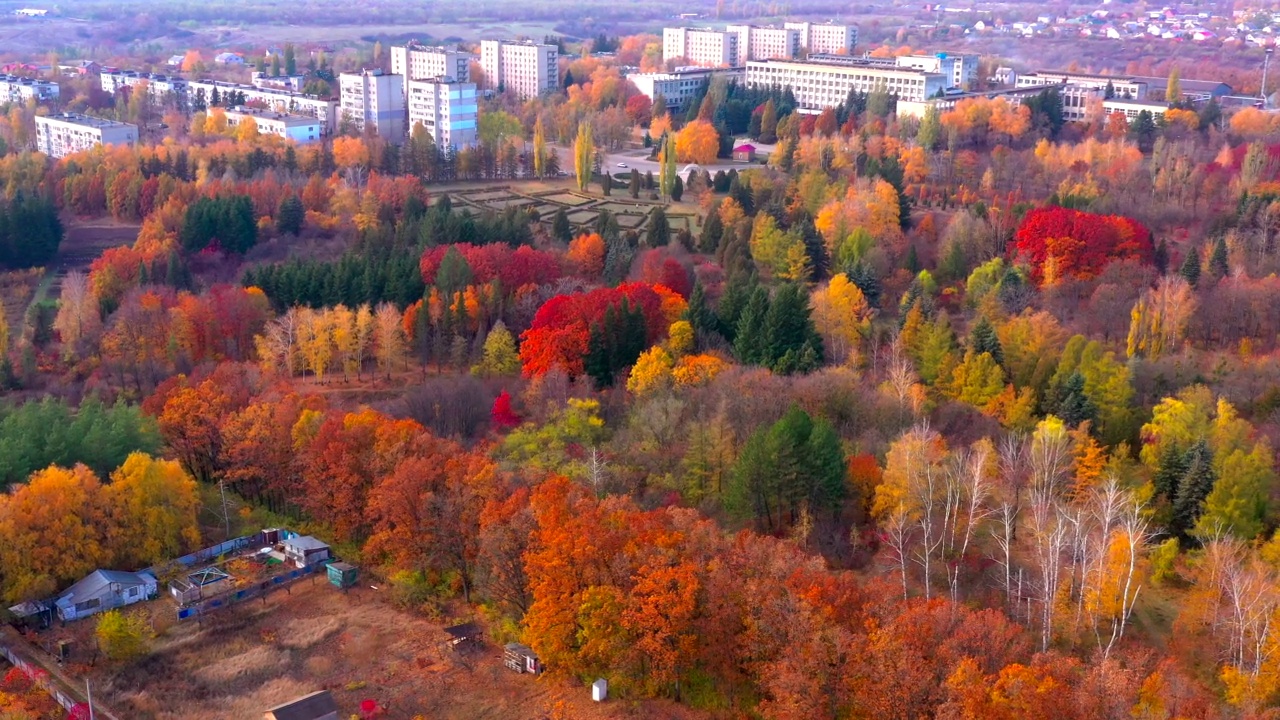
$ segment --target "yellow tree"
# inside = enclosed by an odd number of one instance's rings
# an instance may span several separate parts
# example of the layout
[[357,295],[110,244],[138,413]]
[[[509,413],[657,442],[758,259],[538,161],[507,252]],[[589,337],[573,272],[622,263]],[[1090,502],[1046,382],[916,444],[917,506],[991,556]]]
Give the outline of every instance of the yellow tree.
[[592,174],[592,164],[595,148],[590,123],[584,121],[579,123],[577,136],[574,143],[574,165],[578,189],[583,192],[587,190]]
[[258,138],[259,134],[258,124],[255,118],[251,116],[242,116],[240,121],[235,130],[235,139],[241,143],[251,143]]
[[299,311],[298,347],[306,368],[312,372],[318,381],[323,382],[326,372],[333,362],[334,356],[334,339],[330,312],[304,308]]
[[635,363],[627,381],[627,390],[638,396],[647,395],[669,386],[672,381],[672,370],[674,363],[667,351],[659,346],[654,346],[642,353]]
[[368,166],[370,158],[370,152],[368,147],[360,137],[339,137],[334,139],[332,151],[334,160],[338,167],[343,168],[364,167]]
[[396,366],[405,364],[407,346],[402,324],[402,316],[393,304],[383,302],[378,306],[374,319],[372,341],[379,370],[389,379],[392,371]]
[[[802,254],[804,250],[803,240],[798,233],[781,231],[772,215],[762,212],[757,214],[753,223],[749,244],[752,257],[758,266],[768,271],[769,275],[781,278],[792,274],[794,259],[791,251],[797,246]],[[803,281],[806,277],[798,279]]]
[[703,120],[696,120],[687,124],[677,135],[675,143],[678,161],[702,164],[712,163],[716,159],[719,149],[719,135],[715,128],[710,122]]
[[375,317],[369,303],[363,303],[357,309],[354,320],[354,334],[353,359],[357,376],[363,371],[365,362],[369,355],[372,346],[375,327]]
[[547,150],[544,125],[540,115],[535,123],[533,145],[533,164],[534,174],[540,178],[544,176],[546,168]]
[[105,487],[106,502],[110,519],[110,542],[115,551],[117,563],[132,567],[152,565],[181,555],[190,548],[198,546],[200,538],[197,516],[200,506],[197,483],[176,461],[155,459],[145,453],[135,452],[111,475],[111,483]]
[[95,635],[99,648],[107,658],[116,661],[128,661],[146,654],[149,641],[153,635],[145,615],[140,612],[126,613],[113,609],[101,614],[96,622]]
[[207,114],[204,130],[206,135],[224,135],[227,129],[227,120],[225,112],[222,108],[214,107]]
[[[53,327],[58,333],[64,349],[64,354],[72,353],[81,339],[97,332],[101,327],[98,303],[90,289],[87,276],[82,272],[73,270],[64,277],[59,298],[59,308]],[[4,343],[0,341],[0,355],[5,350]],[[1,324],[4,317],[0,317]]]
[[341,366],[344,377],[356,370],[356,359],[355,314],[343,304],[339,304],[327,311],[336,362]]
[[870,330],[871,311],[863,293],[843,272],[831,277],[827,285],[814,290],[811,299],[812,316],[815,327],[823,338],[824,347],[835,362],[856,362],[857,350],[862,340]]
[[4,567],[3,594],[7,600],[15,602],[45,597],[60,587],[111,561],[111,555],[104,537],[106,518],[100,482],[93,472],[82,464],[70,469],[53,466],[37,472],[11,493],[0,495],[0,567]]

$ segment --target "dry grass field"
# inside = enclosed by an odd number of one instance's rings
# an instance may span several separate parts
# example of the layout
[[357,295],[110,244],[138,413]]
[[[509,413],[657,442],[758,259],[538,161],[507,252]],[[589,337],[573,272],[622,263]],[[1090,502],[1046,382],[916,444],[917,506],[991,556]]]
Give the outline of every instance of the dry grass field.
[[600,720],[615,718],[693,718],[697,714],[670,703],[591,702],[589,688],[574,683],[513,673],[501,665],[501,647],[491,642],[462,654],[443,649],[444,625],[393,607],[366,584],[345,594],[320,579],[304,579],[290,589],[207,617],[202,621],[173,622],[173,603],[165,598],[141,606],[152,615],[159,634],[150,656],[131,665],[115,666],[101,659],[91,668],[87,663],[94,621],[89,620],[49,631],[41,639],[47,643],[74,635],[80,657],[67,668],[74,673],[87,673],[93,682],[94,694],[122,718],[133,720],[239,720],[261,716],[264,709],[319,689],[331,690],[345,719],[357,714],[362,700],[373,699],[386,709],[385,718],[541,720],[545,718]]

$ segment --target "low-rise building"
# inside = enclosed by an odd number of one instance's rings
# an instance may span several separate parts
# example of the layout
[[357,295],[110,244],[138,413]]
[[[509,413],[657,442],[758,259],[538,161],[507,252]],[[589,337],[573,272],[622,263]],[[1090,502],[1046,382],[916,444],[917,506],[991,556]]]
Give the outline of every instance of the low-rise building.
[[[896,107],[896,113],[899,118],[910,117],[922,118],[930,105],[942,113],[952,110],[962,101],[979,98],[1004,100],[1012,105],[1020,105],[1026,100],[1048,90],[1055,89],[1063,94],[1064,116],[1066,115],[1068,100],[1074,101],[1078,96],[1066,84],[1052,86],[1041,86],[1021,88],[1009,88],[979,92],[952,93],[940,98],[931,98],[920,101],[912,100],[898,100]],[[1083,116],[1084,105],[1081,101],[1079,113]],[[1084,95],[1092,96],[1095,91],[1087,90]]]
[[240,104],[260,105],[268,109],[280,112],[307,115],[320,120],[322,135],[331,134],[336,128],[338,103],[334,100],[306,94],[268,88],[257,88],[251,85],[209,80],[193,80],[188,82],[189,102],[194,109],[202,109],[210,105],[225,104],[229,93],[235,96]]
[[103,611],[144,601],[154,597],[157,591],[157,579],[148,572],[130,572],[107,570],[96,570],[69,588],[56,599],[55,604],[59,617],[64,621],[76,620]]
[[943,94],[948,85],[948,78],[940,73],[931,73],[907,67],[887,66],[877,62],[868,62],[860,58],[828,56],[819,60],[800,61],[790,60],[749,61],[746,66],[745,83],[748,87],[789,89],[794,93],[800,109],[819,110],[836,106],[845,101],[851,90],[866,93],[883,91],[895,96],[901,101],[922,101]]
[[842,54],[849,55],[854,52],[858,36],[857,26],[828,23],[790,22],[784,24],[784,28],[796,30],[800,36],[799,41],[801,46],[811,54]]
[[679,111],[686,108],[688,102],[697,96],[703,87],[714,77],[725,77],[731,80],[742,80],[746,72],[740,68],[681,67],[666,73],[639,73],[626,76],[640,92],[654,102],[659,95],[664,98],[668,109],[672,111]]
[[41,80],[5,74],[0,76],[0,104],[7,103],[24,103],[33,99],[39,102],[54,100],[60,97],[60,87],[57,83]]
[[932,55],[912,55],[896,57],[896,64],[901,67],[910,67],[932,73],[940,73],[948,77],[949,87],[958,88],[971,88],[977,77],[979,56],[975,55],[944,53]]
[[64,113],[50,116],[35,115],[36,131],[36,149],[54,158],[61,158],[74,153],[87,150],[97,145],[125,144],[132,145],[138,141],[138,129],[136,125],[97,118],[74,113]]
[[1126,120],[1130,123],[1137,119],[1140,113],[1145,111],[1151,114],[1153,121],[1163,118],[1169,107],[1166,102],[1151,100],[1134,100],[1113,98],[1102,102],[1103,111],[1108,116],[1118,113],[1123,114]]
[[235,53],[225,52],[215,56],[214,61],[216,63],[226,65],[243,65],[245,62],[243,57]]
[[407,100],[410,134],[420,122],[438,147],[458,149],[476,145],[477,139],[478,105],[476,84],[468,82],[462,82],[446,77],[426,80],[413,80],[409,82],[409,92]]
[[530,42],[519,42],[487,40],[481,42],[481,64],[491,89],[501,88],[514,92],[523,99],[537,97],[545,92],[557,89],[559,85],[559,74],[558,65],[559,51],[557,46]]
[[1147,83],[1128,76],[1117,76],[1087,73],[1039,70],[1035,72],[1016,75],[1016,87],[1028,87],[1067,84],[1102,90],[1110,86],[1116,98],[1143,99],[1147,94]]
[[248,119],[252,119],[255,123],[259,134],[276,136],[302,144],[314,142],[322,137],[322,123],[314,117],[254,108],[236,107],[224,111],[229,129],[237,127]]
[[401,75],[385,74],[379,68],[356,73],[342,73],[339,77],[341,110],[343,119],[353,124],[356,130],[362,133],[370,129],[379,136],[395,143],[403,142],[406,134],[405,123],[406,109],[405,84]]
[[302,92],[306,82],[306,75],[287,75],[271,76],[264,72],[254,71],[251,76],[251,84],[255,87],[262,89],[275,89],[293,92]]

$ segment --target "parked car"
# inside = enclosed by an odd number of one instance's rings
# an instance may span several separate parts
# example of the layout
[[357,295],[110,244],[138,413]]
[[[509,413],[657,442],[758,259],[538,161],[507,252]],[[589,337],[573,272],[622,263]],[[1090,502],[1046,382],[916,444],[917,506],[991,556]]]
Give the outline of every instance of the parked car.
[[616,166],[616,167],[621,168],[628,168],[627,164],[623,162],[618,162]]

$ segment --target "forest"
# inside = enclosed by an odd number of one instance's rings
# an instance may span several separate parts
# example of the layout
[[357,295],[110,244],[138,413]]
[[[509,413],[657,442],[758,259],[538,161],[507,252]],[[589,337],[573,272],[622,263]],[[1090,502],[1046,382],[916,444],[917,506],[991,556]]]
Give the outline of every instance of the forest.
[[[482,619],[492,640],[528,643],[558,683],[608,678],[612,694],[637,703],[660,697],[714,718],[1268,718],[1280,714],[1280,502],[1275,447],[1280,438],[1280,225],[1280,130],[1272,113],[1206,104],[1128,120],[1091,106],[1087,121],[1064,123],[1051,91],[1020,105],[978,97],[917,118],[898,117],[888,93],[856,94],[817,115],[797,112],[790,94],[712,82],[682,115],[642,101],[611,65],[590,57],[569,66],[568,89],[539,100],[488,99],[480,144],[463,157],[440,153],[420,131],[402,147],[350,134],[301,148],[219,125],[216,110],[195,114],[162,143],[103,148],[55,161],[13,146],[0,159],[0,261],[10,293],[57,254],[65,227],[100,218],[138,224],[137,238],[58,276],[57,295],[0,312],[0,484],[0,594],[7,604],[47,597],[97,567],[143,568],[222,538],[202,507],[204,493],[223,486],[249,507],[306,525],[384,582],[402,606],[429,614],[446,606]],[[666,203],[639,215],[472,208],[465,195],[524,183],[577,200],[643,192]],[[673,166],[721,153],[724,139],[744,135],[774,146],[767,161],[716,173]],[[652,148],[663,169],[656,179],[606,175],[598,154],[614,142]],[[574,177],[560,180],[547,161],[561,150]],[[677,230],[676,209],[697,219]]]

